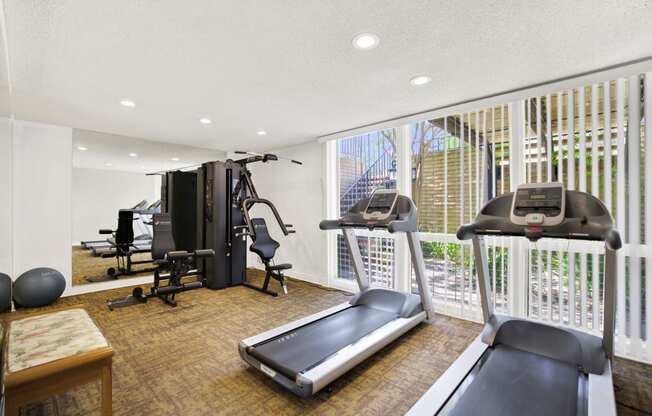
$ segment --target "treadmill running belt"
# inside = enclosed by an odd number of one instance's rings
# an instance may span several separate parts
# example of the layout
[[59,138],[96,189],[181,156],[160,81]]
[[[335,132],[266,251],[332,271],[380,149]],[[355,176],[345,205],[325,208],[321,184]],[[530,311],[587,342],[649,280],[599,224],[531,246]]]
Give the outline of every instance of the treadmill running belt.
[[449,416],[477,415],[496,416],[522,415],[535,416],[553,415],[564,416],[576,416],[578,403],[578,382],[580,374],[576,366],[502,345],[497,345],[490,353],[485,363],[449,414]]
[[359,339],[398,317],[396,313],[378,310],[362,305],[348,308],[307,325],[281,335],[250,348],[249,353],[264,364],[294,380],[299,372],[306,371],[343,348],[354,343]]

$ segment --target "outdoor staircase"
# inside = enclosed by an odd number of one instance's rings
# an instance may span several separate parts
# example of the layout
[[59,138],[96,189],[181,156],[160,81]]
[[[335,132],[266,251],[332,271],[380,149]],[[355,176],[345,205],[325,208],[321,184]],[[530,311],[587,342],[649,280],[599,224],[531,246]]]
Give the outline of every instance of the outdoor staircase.
[[[386,151],[371,164],[346,190],[340,198],[340,215],[344,215],[358,201],[369,196],[375,188],[391,189],[396,187],[396,180],[392,177],[393,165],[393,156]],[[394,264],[393,245],[388,249],[374,249],[370,256],[369,250],[371,249],[369,242],[364,236],[358,239],[365,266],[369,272],[371,282],[377,285],[391,287],[393,286]],[[338,268],[339,276],[345,278],[355,278],[351,260],[347,251],[343,237],[339,236],[338,241],[338,250],[339,256]],[[382,237],[370,237],[379,241]]]
[[393,158],[386,150],[380,157],[369,166],[363,174],[358,177],[348,189],[344,192],[340,198],[340,214],[343,215],[358,201],[369,196],[373,190],[379,187],[391,189],[396,187],[396,180],[391,175],[393,168],[392,162]]

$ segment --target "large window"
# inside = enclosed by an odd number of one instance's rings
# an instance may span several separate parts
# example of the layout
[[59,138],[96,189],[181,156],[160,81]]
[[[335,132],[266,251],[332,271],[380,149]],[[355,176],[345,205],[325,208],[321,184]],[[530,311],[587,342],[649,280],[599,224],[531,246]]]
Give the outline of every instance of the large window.
[[421,232],[442,233],[455,233],[459,225],[472,219],[480,204],[484,201],[509,189],[509,135],[507,129],[508,116],[506,105],[491,109],[416,123],[410,126],[412,158],[412,197],[419,208],[419,228]]
[[[338,147],[339,212],[342,216],[359,200],[367,197],[377,188],[392,189],[396,187],[396,135],[394,130],[386,130],[339,140]],[[366,233],[359,233],[358,241],[367,272],[372,285],[387,287],[395,287],[395,261],[394,238],[388,234],[380,237]],[[337,236],[338,277],[349,280],[354,279],[353,267],[342,235]]]
[[[470,243],[457,240],[455,233],[460,224],[471,221],[486,201],[511,190],[517,183],[560,181],[569,189],[589,192],[601,199],[612,213],[625,244],[618,256],[616,351],[619,355],[652,362],[652,279],[648,279],[646,271],[652,267],[652,223],[652,153],[646,150],[652,138],[652,126],[646,122],[645,108],[652,108],[652,72],[558,91],[550,90],[541,95],[526,96],[521,99],[471,111],[464,110],[384,131],[338,140],[339,209],[341,213],[376,187],[396,187],[402,192],[411,195],[418,208],[418,222],[430,293],[438,312],[475,320],[481,320],[476,269]],[[573,327],[589,332],[600,332],[603,324],[604,268],[604,247],[598,243],[548,240],[530,243],[522,239],[486,238],[492,296],[498,311]],[[362,232],[359,236],[366,264],[375,284],[417,290],[402,239]],[[352,279],[350,263],[341,237],[338,243],[338,276],[345,279]]]
[[[509,190],[509,138],[507,105],[415,123],[410,126],[412,184],[411,189],[412,197],[418,209],[418,219],[427,274],[433,299],[440,307],[454,315],[476,319],[480,317],[479,291],[473,256],[469,244],[457,241],[455,233],[460,225],[471,221],[482,204],[490,198]],[[496,305],[498,310],[507,311],[507,249],[505,239],[489,239],[491,282],[496,289]],[[416,283],[413,275],[412,286],[416,291]]]

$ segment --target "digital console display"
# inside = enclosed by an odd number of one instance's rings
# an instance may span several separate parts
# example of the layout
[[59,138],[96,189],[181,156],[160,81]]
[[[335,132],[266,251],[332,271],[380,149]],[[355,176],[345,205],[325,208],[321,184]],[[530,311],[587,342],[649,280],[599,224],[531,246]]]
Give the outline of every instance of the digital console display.
[[565,203],[565,190],[562,184],[556,183],[544,183],[540,184],[525,184],[518,187],[513,197],[510,219],[513,224],[528,226],[551,226],[560,224],[564,217]]
[[534,212],[542,212],[547,216],[557,216],[561,210],[562,196],[562,189],[555,187],[549,187],[547,188],[533,188],[521,189],[517,191],[514,214],[522,216]]
[[396,195],[392,193],[378,193],[373,195],[373,197],[370,201],[366,211],[369,212],[375,212],[379,211],[384,213],[389,211],[391,209]]

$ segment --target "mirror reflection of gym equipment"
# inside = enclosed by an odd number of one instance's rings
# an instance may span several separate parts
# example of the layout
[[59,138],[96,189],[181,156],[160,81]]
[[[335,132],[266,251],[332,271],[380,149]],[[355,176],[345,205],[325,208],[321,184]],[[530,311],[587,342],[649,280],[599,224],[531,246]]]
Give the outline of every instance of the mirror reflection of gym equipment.
[[147,174],[167,167],[175,168],[203,161],[212,154],[217,158],[221,154],[217,152],[208,152],[187,146],[169,145],[128,137],[109,135],[81,130],[75,130],[73,146],[72,187],[73,200],[72,249],[72,285],[80,285],[150,277],[158,268],[151,254],[153,231],[153,215],[161,212],[161,190],[160,176]]

